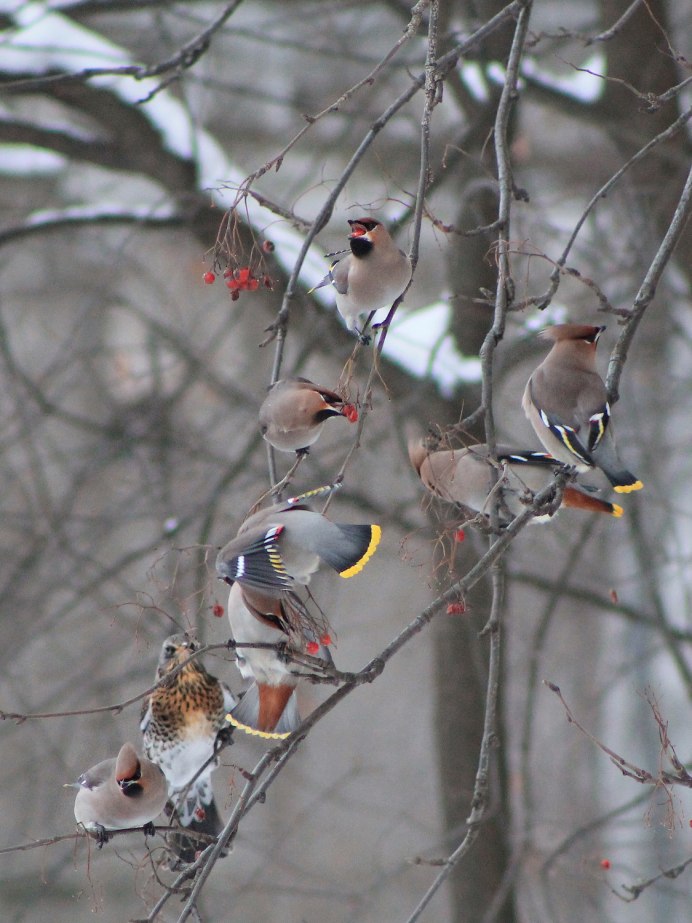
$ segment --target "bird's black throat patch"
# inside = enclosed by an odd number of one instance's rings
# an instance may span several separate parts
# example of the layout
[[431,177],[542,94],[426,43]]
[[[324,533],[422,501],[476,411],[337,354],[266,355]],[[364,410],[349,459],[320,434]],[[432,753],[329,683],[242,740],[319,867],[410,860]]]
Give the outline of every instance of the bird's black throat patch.
[[361,236],[350,239],[350,245],[353,255],[357,258],[364,258],[373,250],[373,242]]

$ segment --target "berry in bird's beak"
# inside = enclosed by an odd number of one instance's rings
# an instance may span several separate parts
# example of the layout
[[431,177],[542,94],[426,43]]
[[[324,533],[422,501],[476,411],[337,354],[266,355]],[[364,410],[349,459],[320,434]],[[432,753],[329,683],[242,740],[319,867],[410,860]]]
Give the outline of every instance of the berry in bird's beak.
[[342,412],[345,417],[350,421],[348,422],[354,423],[358,421],[358,412],[356,408],[353,404],[345,404]]
[[364,236],[367,232],[367,228],[363,225],[355,223],[351,225],[351,233],[348,238],[351,239],[357,237]]

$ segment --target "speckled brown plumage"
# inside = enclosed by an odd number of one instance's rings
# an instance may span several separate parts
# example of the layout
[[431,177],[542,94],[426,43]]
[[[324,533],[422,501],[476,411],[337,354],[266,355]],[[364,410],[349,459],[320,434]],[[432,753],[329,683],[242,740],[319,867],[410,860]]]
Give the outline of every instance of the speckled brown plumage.
[[224,692],[218,679],[210,674],[198,660],[186,661],[192,650],[181,646],[173,657],[157,670],[157,679],[161,680],[179,666],[185,664],[172,679],[171,683],[160,686],[145,700],[142,712],[143,718],[147,708],[151,708],[151,718],[155,732],[167,739],[177,739],[180,735],[188,737],[193,730],[198,734],[215,733],[226,726],[225,717],[227,710],[224,705]]
[[170,678],[151,693],[143,703],[141,726],[146,756],[161,768],[167,778],[169,795],[182,826],[215,835],[222,827],[214,801],[211,776],[217,765],[215,756],[219,732],[228,738],[229,726],[224,717],[236,703],[228,687],[207,671],[198,659],[188,659],[199,647],[186,635],[173,635],[163,643],[156,675],[157,682]]

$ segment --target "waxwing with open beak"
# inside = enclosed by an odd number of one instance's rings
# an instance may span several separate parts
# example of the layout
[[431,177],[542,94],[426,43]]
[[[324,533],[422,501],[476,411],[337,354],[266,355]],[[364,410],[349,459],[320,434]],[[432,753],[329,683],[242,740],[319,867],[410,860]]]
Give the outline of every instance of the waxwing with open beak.
[[271,386],[259,412],[260,431],[267,442],[280,451],[303,453],[318,439],[327,420],[333,417],[343,417],[354,423],[359,417],[353,404],[346,403],[339,394],[300,377],[281,379]]
[[[410,440],[409,445],[409,457],[423,484],[431,493],[445,501],[461,506],[470,515],[481,514],[489,515],[492,502],[491,462],[487,445],[482,444],[460,449],[429,451],[422,440]],[[497,446],[497,489],[500,493],[499,518],[501,524],[505,524],[525,510],[535,494],[549,485],[562,465],[547,453],[533,450],[512,450],[504,446]],[[575,508],[608,514],[617,517],[622,515],[622,508],[591,495],[570,484],[563,491],[561,508]],[[548,521],[550,516],[536,516],[533,521]]]
[[82,774],[71,787],[78,787],[74,808],[75,820],[98,837],[100,846],[109,839],[106,831],[148,826],[161,812],[167,801],[167,786],[165,777],[160,768],[146,758],[138,755],[131,743],[124,743],[116,758],[104,760]]
[[[236,644],[236,664],[243,678],[251,681],[251,685],[227,717],[230,724],[252,735],[272,739],[285,738],[299,726],[302,720],[297,707],[296,690],[301,673],[316,671],[314,657],[328,664],[332,662],[329,651],[312,627],[302,617],[303,607],[291,594],[280,600],[234,582],[229,594],[228,615],[232,636]],[[258,644],[274,647],[251,647]]]
[[390,307],[407,286],[412,276],[412,269],[409,257],[396,246],[385,226],[379,220],[369,217],[348,221],[352,231],[349,236],[350,253],[343,258],[333,262],[327,275],[313,290],[332,283],[336,291],[336,306],[349,328],[362,337],[357,325],[360,316],[385,307]]
[[557,459],[581,472],[596,468],[601,469],[616,492],[625,493],[642,489],[643,483],[624,467],[617,455],[610,424],[610,412],[605,385],[596,368],[595,358],[598,339],[605,326],[562,324],[547,328],[541,334],[554,343],[549,354],[532,374],[526,386],[522,402],[525,413],[543,445]]

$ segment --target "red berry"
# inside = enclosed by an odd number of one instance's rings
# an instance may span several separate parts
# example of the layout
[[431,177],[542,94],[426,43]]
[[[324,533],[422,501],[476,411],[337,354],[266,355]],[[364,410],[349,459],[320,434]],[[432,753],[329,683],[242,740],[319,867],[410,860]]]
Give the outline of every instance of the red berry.
[[240,296],[240,292],[236,289],[231,292],[231,299],[232,301],[236,301],[238,300]]
[[609,870],[611,867],[611,863],[609,859],[602,859],[600,863],[601,868],[605,870]]
[[350,421],[348,422],[354,423],[358,421],[358,412],[356,407],[352,404],[345,404],[343,408],[343,415]]
[[316,641],[311,641],[307,643],[306,648],[307,653],[311,655],[316,655],[319,651],[319,645]]
[[465,535],[465,531],[460,528],[455,531],[454,538],[455,542],[460,543],[464,541],[466,536]]
[[236,274],[241,283],[246,283],[252,276],[252,270],[248,267],[243,267],[236,271]]
[[275,246],[273,242],[269,240],[265,240],[262,244],[262,249],[264,253],[271,253],[275,251]]
[[194,815],[196,820],[201,822],[205,820],[206,814],[205,810],[202,806],[198,806],[194,811]]
[[219,618],[224,615],[224,608],[219,603],[215,603],[212,608],[212,612],[213,616]]
[[466,610],[466,604],[459,602],[448,604],[446,611],[448,615],[457,615],[464,614]]
[[233,272],[230,268],[226,268],[223,273],[223,277],[226,279],[233,276]]
[[247,286],[248,291],[256,291],[259,286],[259,280],[253,278],[248,281]]
[[205,284],[213,284],[216,278],[215,273],[208,271],[203,274],[203,280]]
[[320,642],[325,648],[332,644],[332,639],[329,633],[324,633],[320,638]]

